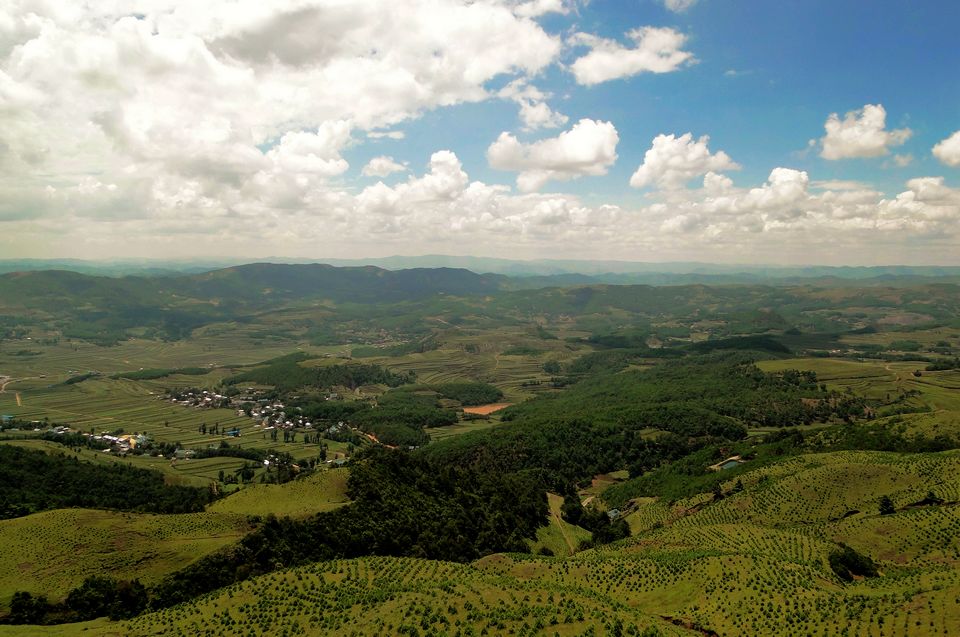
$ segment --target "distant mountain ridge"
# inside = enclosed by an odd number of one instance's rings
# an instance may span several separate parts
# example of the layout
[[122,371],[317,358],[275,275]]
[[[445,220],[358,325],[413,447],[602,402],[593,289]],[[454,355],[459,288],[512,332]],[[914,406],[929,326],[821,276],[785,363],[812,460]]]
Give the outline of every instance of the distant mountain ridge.
[[502,290],[506,277],[499,275],[480,275],[465,269],[443,268],[421,268],[393,271],[371,266],[355,267],[338,267],[325,264],[298,265],[257,263],[230,267],[196,274],[157,277],[127,276],[117,278],[82,274],[63,270],[46,270],[0,274],[0,300],[10,304],[18,301],[27,306],[43,306],[45,301],[60,301],[70,297],[84,298],[88,303],[106,302],[122,306],[139,302],[151,302],[187,297],[213,302],[244,303],[267,299],[286,301],[304,298],[327,299],[338,302],[391,302],[420,299],[440,294],[453,295],[473,295]]
[[941,277],[960,281],[960,266],[792,266],[725,264],[690,262],[640,262],[605,260],[569,260],[553,259],[519,260],[470,256],[422,255],[356,259],[294,259],[279,257],[264,259],[212,259],[173,261],[137,259],[106,261],[87,261],[72,259],[26,259],[0,260],[0,273],[21,271],[62,270],[110,277],[133,276],[156,277],[203,273],[246,265],[326,265],[355,268],[368,266],[391,271],[446,268],[468,270],[476,274],[495,274],[517,279],[530,279],[514,284],[522,288],[562,285],[615,284],[683,285],[688,284],[801,284],[823,279],[829,284],[845,281],[867,282],[871,284],[928,282]]

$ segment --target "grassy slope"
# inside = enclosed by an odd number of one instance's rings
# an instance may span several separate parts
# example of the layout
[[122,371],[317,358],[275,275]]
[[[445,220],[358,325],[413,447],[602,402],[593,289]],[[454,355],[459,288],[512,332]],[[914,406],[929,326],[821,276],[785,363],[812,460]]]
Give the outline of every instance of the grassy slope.
[[[951,635],[960,630],[960,507],[952,504],[909,509],[930,487],[948,502],[960,499],[960,452],[897,454],[873,452],[834,452],[793,458],[743,475],[744,491],[713,504],[708,493],[676,504],[672,509],[648,498],[630,517],[636,535],[617,544],[563,558],[524,556],[490,556],[468,566],[409,559],[370,558],[332,562],[275,574],[232,587],[174,609],[148,615],[126,624],[93,623],[62,628],[64,633],[107,634],[111,630],[126,634],[277,634],[296,625],[313,635],[348,630],[361,634],[396,634],[404,624],[454,634],[457,622],[494,634],[521,633],[543,618],[548,634],[581,634],[586,626],[599,627],[616,617],[641,627],[652,621],[664,633],[696,634],[650,618],[662,616],[727,635]],[[877,560],[882,577],[844,585],[833,575],[825,559],[837,542],[844,542]],[[877,514],[879,496],[890,495],[899,510],[891,516]]]
[[82,509],[55,510],[0,522],[0,605],[5,606],[15,590],[29,590],[58,600],[90,574],[105,573],[121,579],[139,578],[149,584],[203,556],[236,541],[252,529],[247,516],[273,514],[279,516],[303,517],[340,506],[345,503],[347,469],[334,469],[282,485],[251,485],[213,504],[204,513],[177,515],[134,514]]
[[250,485],[210,505],[207,510],[212,513],[232,513],[265,516],[269,514],[292,517],[306,517],[318,512],[332,510],[348,502],[346,490],[347,469],[332,469],[318,472],[304,479],[281,485]]
[[146,584],[158,582],[163,575],[180,568],[211,552],[236,541],[251,529],[243,516],[202,513],[175,515],[134,514],[84,509],[60,509],[0,522],[0,599],[5,607],[15,590],[26,590],[47,595],[51,599],[60,599],[91,574],[110,574],[122,579],[138,578]]
[[538,530],[536,541],[531,543],[531,550],[536,554],[541,548],[548,548],[556,556],[569,556],[574,554],[577,550],[581,541],[588,540],[591,536],[590,532],[578,526],[570,524],[561,518],[561,507],[563,503],[563,498],[555,494],[547,494],[550,512],[548,524]]
[[[662,636],[689,634],[658,618],[636,611],[608,596],[579,586],[548,581],[527,581],[522,577],[504,577],[504,572],[516,566],[512,559],[496,555],[471,566],[406,558],[374,558],[329,562],[257,578],[173,609],[147,615],[127,623],[112,625],[102,621],[61,627],[59,634],[111,635],[206,635],[351,634],[357,635],[434,634],[456,634],[458,624],[477,627],[463,634],[536,634],[581,635],[590,628],[619,620],[625,629],[641,630],[654,626]],[[530,563],[531,567],[561,573],[561,563],[551,561]],[[19,634],[0,626],[0,634]]]

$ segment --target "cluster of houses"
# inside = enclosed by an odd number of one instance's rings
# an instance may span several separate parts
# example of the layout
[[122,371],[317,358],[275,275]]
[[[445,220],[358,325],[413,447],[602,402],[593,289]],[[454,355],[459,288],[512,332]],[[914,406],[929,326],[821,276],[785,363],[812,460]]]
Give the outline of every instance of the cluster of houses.
[[[237,416],[248,416],[257,421],[254,426],[265,430],[282,429],[314,429],[317,424],[302,416],[287,414],[285,406],[281,401],[273,401],[257,396],[253,388],[248,388],[247,394],[230,397],[205,390],[191,389],[173,394],[169,399],[174,404],[202,409],[223,408],[235,409]],[[351,428],[342,421],[324,429],[323,433],[333,435],[345,433]],[[342,396],[334,391],[325,396],[325,400],[342,400]]]
[[186,390],[183,392],[174,394],[169,400],[174,403],[185,406],[190,406],[200,408],[227,408],[232,406],[233,400],[226,396],[205,390]]
[[97,447],[105,445],[102,450],[106,453],[113,453],[124,454],[141,446],[148,444],[151,440],[147,434],[121,434],[115,435],[107,433],[94,434],[94,433],[77,430],[67,426],[58,425],[51,428],[38,421],[32,422],[34,432],[47,432],[57,436],[70,434],[79,435],[98,443]]
[[92,435],[84,432],[82,435],[90,437],[94,440],[106,442],[110,444],[110,448],[103,451],[115,451],[119,453],[125,453],[140,446],[147,444],[150,440],[146,434],[125,434],[121,435],[101,434]]

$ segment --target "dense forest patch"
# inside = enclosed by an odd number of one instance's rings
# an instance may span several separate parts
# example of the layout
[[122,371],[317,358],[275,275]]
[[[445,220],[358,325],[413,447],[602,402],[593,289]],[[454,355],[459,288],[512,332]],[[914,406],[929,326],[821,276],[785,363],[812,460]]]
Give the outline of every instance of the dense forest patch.
[[159,513],[182,513],[200,511],[214,498],[208,489],[165,485],[163,475],[156,471],[129,467],[121,464],[109,465],[98,465],[82,462],[73,457],[61,454],[52,454],[10,445],[0,445],[0,518],[11,518],[49,509],[72,507],[83,507]]

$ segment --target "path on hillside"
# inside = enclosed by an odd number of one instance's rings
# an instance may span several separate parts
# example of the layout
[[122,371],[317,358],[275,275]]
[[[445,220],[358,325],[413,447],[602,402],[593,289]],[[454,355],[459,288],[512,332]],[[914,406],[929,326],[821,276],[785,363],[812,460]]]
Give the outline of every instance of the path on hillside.
[[[6,376],[0,376],[0,393],[6,393],[6,386],[15,381],[16,379]],[[22,401],[21,396],[19,392],[15,392],[15,399],[18,407],[22,407]]]
[[563,538],[567,546],[568,546],[569,554],[572,555],[576,552],[573,544],[567,533],[562,520],[557,510],[551,501],[549,508],[550,508],[551,515],[560,531]]
[[452,324],[445,320],[441,318],[437,317],[430,317],[434,320],[444,324],[451,328],[459,330],[463,329],[460,326]]

